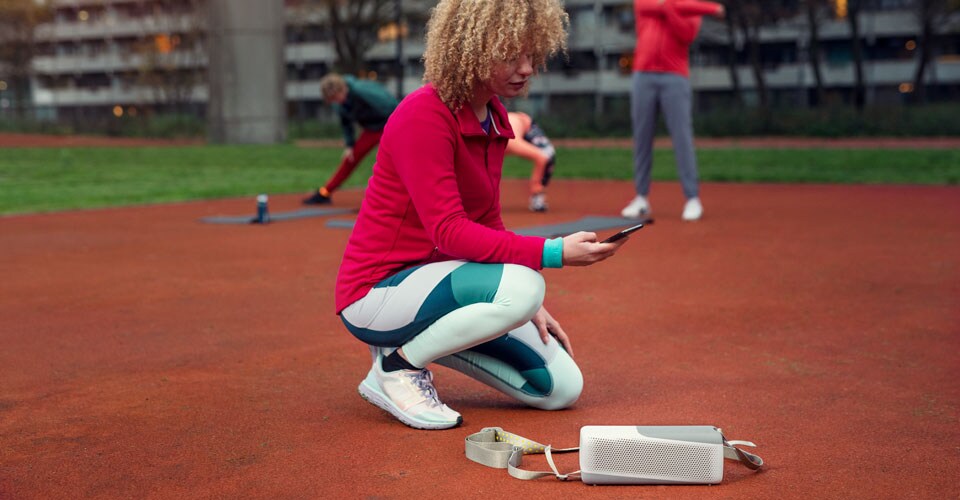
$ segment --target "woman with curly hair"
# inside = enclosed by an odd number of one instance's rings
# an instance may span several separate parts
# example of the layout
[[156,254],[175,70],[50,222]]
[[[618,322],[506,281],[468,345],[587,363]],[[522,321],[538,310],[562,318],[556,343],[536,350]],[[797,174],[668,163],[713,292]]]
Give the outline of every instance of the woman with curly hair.
[[552,240],[515,234],[505,229],[500,213],[499,186],[506,142],[514,137],[501,98],[523,96],[536,69],[545,67],[547,57],[565,48],[567,16],[558,0],[441,0],[433,11],[427,29],[424,59],[426,84],[406,97],[388,120],[362,205],[344,254],[336,284],[336,310],[350,333],[370,346],[374,364],[357,389],[362,397],[413,428],[444,429],[460,425],[462,417],[439,400],[428,365],[434,362],[454,368],[535,408],[558,409],[574,404],[582,389],[582,374],[574,361],[567,333],[542,305],[546,286],[539,270],[545,267],[586,266],[610,257],[623,242],[599,244],[594,233],[581,232]]

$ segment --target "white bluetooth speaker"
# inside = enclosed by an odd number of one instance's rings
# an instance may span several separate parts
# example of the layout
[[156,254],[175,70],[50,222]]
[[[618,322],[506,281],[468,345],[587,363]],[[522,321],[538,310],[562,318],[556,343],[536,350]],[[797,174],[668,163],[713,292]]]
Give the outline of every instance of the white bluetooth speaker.
[[590,484],[715,484],[722,482],[724,455],[724,437],[717,427],[709,426],[583,426],[580,433],[580,455],[581,481]]

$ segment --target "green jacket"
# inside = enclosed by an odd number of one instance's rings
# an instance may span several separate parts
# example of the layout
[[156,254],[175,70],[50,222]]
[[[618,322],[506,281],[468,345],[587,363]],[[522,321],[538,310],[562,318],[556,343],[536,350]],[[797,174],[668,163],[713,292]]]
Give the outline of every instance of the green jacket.
[[352,147],[355,141],[355,124],[366,130],[378,131],[383,129],[388,118],[398,104],[397,100],[380,84],[371,80],[359,80],[347,74],[344,79],[348,88],[347,99],[337,107],[343,130],[345,143],[348,147]]

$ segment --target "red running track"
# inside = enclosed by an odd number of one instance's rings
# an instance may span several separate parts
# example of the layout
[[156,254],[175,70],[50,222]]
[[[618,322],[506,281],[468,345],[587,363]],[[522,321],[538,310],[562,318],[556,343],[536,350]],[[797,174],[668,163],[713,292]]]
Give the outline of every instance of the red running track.
[[[587,382],[583,396],[572,409],[553,413],[529,409],[456,373],[438,367],[436,383],[445,402],[465,415],[463,427],[434,433],[408,429],[359,398],[355,388],[368,369],[369,356],[332,315],[332,288],[347,230],[326,228],[322,217],[260,226],[200,224],[201,216],[253,212],[252,198],[0,218],[0,276],[0,498],[578,498],[958,498],[960,461],[960,189],[954,187],[704,184],[705,219],[697,223],[680,223],[681,195],[676,183],[655,183],[652,196],[657,223],[632,237],[620,254],[598,266],[547,271],[547,305],[571,335]],[[574,446],[582,424],[711,424],[723,427],[729,438],[754,440],[769,467],[759,474],[729,463],[722,485],[597,487],[551,480],[521,482],[463,457],[463,437],[490,425],[558,446]],[[557,181],[550,191],[552,211],[544,215],[526,213],[524,181],[505,183],[505,220],[511,228],[573,220],[587,214],[615,214],[630,197],[629,183]],[[296,209],[300,195],[271,196],[274,211]],[[336,197],[339,205],[357,205],[362,193],[347,190]],[[575,457],[563,456],[561,468],[576,468]],[[539,456],[529,461],[531,468],[547,467]]]

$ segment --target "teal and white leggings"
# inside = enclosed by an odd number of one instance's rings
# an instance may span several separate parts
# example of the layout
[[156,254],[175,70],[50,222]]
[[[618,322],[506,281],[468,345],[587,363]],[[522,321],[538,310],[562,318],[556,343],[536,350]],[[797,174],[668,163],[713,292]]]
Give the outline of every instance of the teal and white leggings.
[[351,334],[369,345],[383,347],[402,347],[406,358],[413,366],[423,367],[435,362],[459,371],[531,406],[542,409],[560,409],[572,405],[580,395],[583,383],[582,374],[574,361],[552,336],[545,345],[531,320],[542,304],[545,291],[544,279],[538,272],[523,266],[508,264],[484,264],[461,261],[445,261],[407,269],[380,282],[364,297],[342,311],[341,317]]

